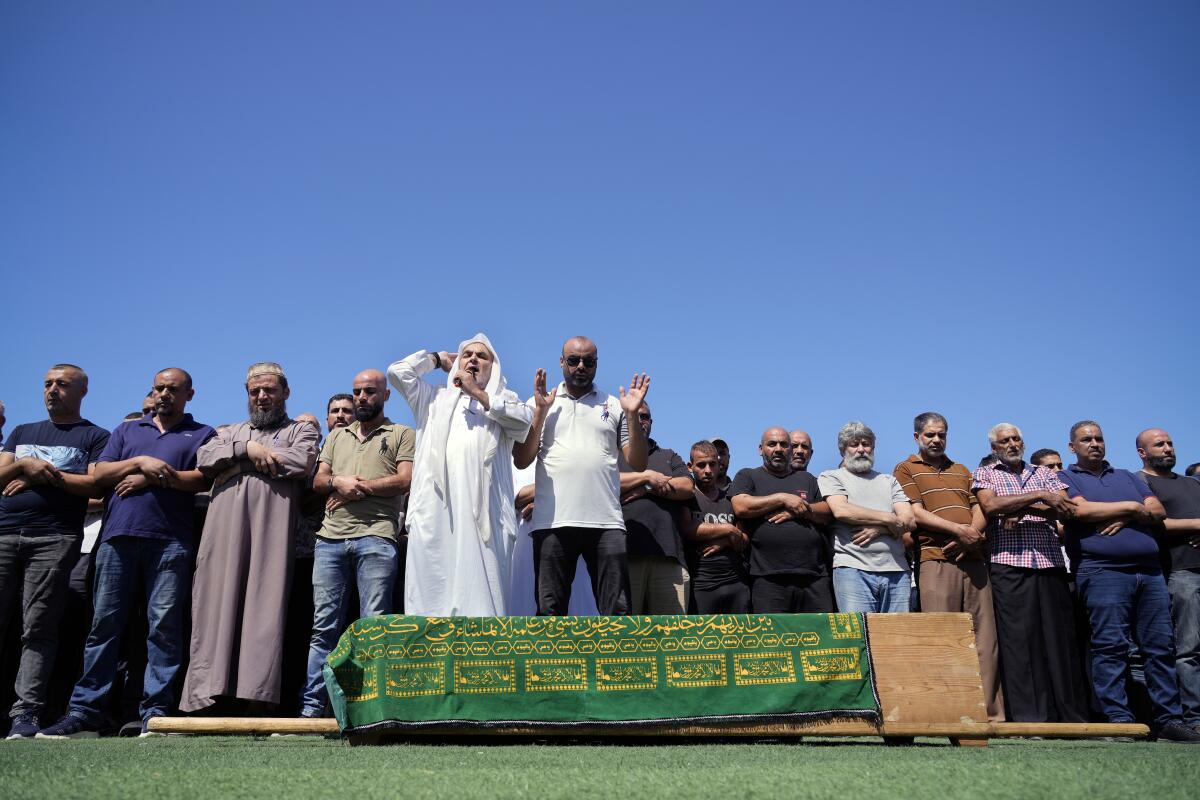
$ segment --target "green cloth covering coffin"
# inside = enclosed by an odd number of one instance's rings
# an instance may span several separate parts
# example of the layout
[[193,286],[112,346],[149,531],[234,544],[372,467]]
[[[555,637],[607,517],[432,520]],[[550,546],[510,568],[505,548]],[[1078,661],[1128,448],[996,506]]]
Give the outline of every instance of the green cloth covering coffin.
[[438,726],[481,728],[516,725],[550,729],[584,726],[690,723],[726,720],[771,722],[840,718],[879,719],[879,702],[873,681],[864,614],[752,614],[699,616],[461,617],[380,616],[356,621],[345,631],[323,670],[339,726],[346,733],[392,728],[409,729]]

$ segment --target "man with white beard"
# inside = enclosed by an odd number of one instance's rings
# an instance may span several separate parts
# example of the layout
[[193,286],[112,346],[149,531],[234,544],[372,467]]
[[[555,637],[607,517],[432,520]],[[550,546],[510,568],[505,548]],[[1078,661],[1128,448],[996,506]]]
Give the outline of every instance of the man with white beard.
[[839,612],[908,612],[910,606],[911,576],[904,550],[903,536],[915,529],[915,518],[906,495],[894,475],[877,472],[873,469],[876,438],[872,430],[862,422],[849,422],[838,432],[838,448],[843,458],[842,467],[821,473],[817,481],[835,521],[832,527],[834,535],[833,584]]

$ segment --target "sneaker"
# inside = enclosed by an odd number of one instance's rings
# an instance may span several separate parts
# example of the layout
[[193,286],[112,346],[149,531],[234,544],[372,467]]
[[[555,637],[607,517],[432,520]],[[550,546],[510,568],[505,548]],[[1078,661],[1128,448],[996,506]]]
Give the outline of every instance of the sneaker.
[[35,738],[42,739],[74,739],[99,738],[99,730],[79,717],[67,713],[56,723],[38,732]]
[[13,719],[10,731],[6,738],[10,740],[21,739],[33,739],[40,729],[40,724],[36,716],[31,714],[22,714]]
[[1165,725],[1160,728],[1157,734],[1156,740],[1175,743],[1194,744],[1200,744],[1200,733],[1181,724],[1182,723],[1173,722]]

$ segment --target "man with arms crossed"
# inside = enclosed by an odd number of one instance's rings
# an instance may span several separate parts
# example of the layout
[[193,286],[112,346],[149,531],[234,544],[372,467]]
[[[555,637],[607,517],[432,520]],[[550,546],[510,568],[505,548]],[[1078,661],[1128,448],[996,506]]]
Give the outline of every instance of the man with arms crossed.
[[937,412],[926,412],[914,418],[914,436],[919,452],[895,466],[894,474],[911,503],[916,522],[917,578],[922,610],[932,612],[969,612],[973,619],[980,670],[989,721],[1004,721],[1004,710],[1000,679],[996,633],[988,571],[985,533],[986,521],[971,490],[971,470],[947,457],[948,422]]
[[0,642],[4,641],[9,620],[21,609],[22,649],[14,690],[17,698],[10,712],[12,723],[8,738],[32,738],[37,734],[58,646],[58,626],[67,600],[69,576],[80,550],[88,498],[100,494],[94,482],[95,465],[108,440],[109,432],[80,417],[80,408],[88,387],[88,377],[80,367],[59,363],[49,370],[44,381],[44,400],[49,420],[17,426],[6,440],[0,458]]
[[742,521],[750,538],[750,573],[752,580],[752,608],[758,613],[832,612],[834,607],[827,565],[828,547],[826,537],[814,525],[830,522],[832,518],[814,477],[806,471],[792,471],[792,446],[787,430],[781,427],[770,427],[762,434],[759,447],[763,467],[741,469],[735,477],[730,490],[731,503],[738,520]]

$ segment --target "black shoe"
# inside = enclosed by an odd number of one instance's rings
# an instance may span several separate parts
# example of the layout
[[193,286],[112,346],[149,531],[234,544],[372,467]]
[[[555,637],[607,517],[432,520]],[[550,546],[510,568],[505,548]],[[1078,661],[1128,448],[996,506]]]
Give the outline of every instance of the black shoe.
[[1192,744],[1200,744],[1200,733],[1177,722],[1173,722],[1160,727],[1155,740],[1175,743]]
[[131,721],[122,725],[117,734],[118,737],[137,737],[141,732],[144,724],[140,721]]
[[21,739],[33,739],[40,729],[40,724],[36,716],[31,714],[22,714],[13,719],[10,730],[6,738],[10,740]]
[[70,739],[99,738],[99,729],[79,717],[67,713],[56,723],[38,732],[35,738],[42,739]]

